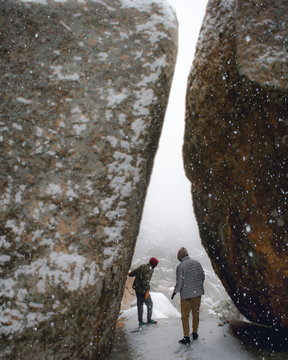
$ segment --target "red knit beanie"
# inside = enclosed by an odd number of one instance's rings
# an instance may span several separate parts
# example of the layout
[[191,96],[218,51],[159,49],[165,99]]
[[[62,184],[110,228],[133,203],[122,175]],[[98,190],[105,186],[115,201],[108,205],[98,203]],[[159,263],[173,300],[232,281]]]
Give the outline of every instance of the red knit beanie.
[[149,261],[149,262],[153,269],[154,268],[157,266],[157,265],[159,261],[154,257],[152,257]]

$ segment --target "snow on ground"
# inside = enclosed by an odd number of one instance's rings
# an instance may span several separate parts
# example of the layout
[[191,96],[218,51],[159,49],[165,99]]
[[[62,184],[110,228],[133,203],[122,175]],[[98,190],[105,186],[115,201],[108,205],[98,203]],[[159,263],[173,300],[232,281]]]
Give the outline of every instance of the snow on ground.
[[[173,306],[165,295],[161,293],[151,292],[150,293],[153,303],[153,310],[152,319],[178,318],[181,316],[178,310]],[[137,319],[137,313],[136,298],[131,305],[136,305],[123,312],[119,318],[121,320],[133,320]],[[147,315],[147,309],[145,305],[144,306],[143,320],[146,321]]]
[[133,360],[131,359],[148,360],[158,359],[173,360],[177,359],[210,360],[229,360],[248,360],[253,358],[248,357],[233,338],[227,337],[225,328],[218,329],[215,321],[207,321],[200,324],[199,334],[200,338],[195,342],[188,346],[179,345],[178,340],[182,338],[182,328],[180,319],[160,319],[156,325],[148,325],[141,328],[142,330],[138,332],[134,332],[137,326],[137,322],[129,321],[124,323],[124,327],[118,333],[116,337],[117,341],[111,355],[111,360],[122,359]]
[[[263,347],[271,337],[269,333],[259,327],[254,332],[244,325],[244,334],[246,339],[234,337],[231,330],[233,320],[239,321],[240,324],[249,324],[237,310],[225,291],[220,281],[215,274],[204,253],[200,251],[190,255],[203,263],[206,277],[204,285],[206,294],[202,297],[200,312],[199,339],[188,346],[181,345],[177,342],[183,337],[180,309],[180,298],[178,293],[173,301],[169,299],[173,291],[175,280],[175,268],[178,263],[157,255],[160,261],[154,272],[151,283],[152,289],[150,293],[153,301],[153,318],[159,322],[155,325],[146,325],[139,328],[137,315],[136,298],[132,302],[129,309],[124,311],[119,317],[116,330],[114,346],[109,360],[152,360],[156,359],[175,360],[267,360],[283,360],[288,359],[288,352],[278,351],[273,347],[267,348]],[[146,261],[146,257],[139,259],[135,259],[132,267],[133,269]],[[143,320],[146,321],[147,313],[145,304]]]
[[215,315],[208,318],[200,320],[199,333],[199,337],[197,341],[193,341],[189,346],[179,344],[177,341],[183,337],[181,319],[179,318],[173,318],[159,319],[157,325],[148,325],[142,326],[140,332],[138,326],[137,317],[132,320],[128,320],[118,323],[119,327],[116,331],[114,347],[109,357],[109,360],[154,360],[158,359],[173,360],[267,360],[271,359],[276,360],[283,360],[288,359],[288,353],[269,350],[265,350],[255,347],[249,347],[232,335],[227,324],[225,325],[221,324]]

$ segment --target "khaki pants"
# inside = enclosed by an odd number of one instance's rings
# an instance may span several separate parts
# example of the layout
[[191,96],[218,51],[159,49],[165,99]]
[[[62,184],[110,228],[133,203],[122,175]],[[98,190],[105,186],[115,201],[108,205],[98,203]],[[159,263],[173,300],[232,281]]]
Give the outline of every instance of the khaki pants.
[[198,333],[199,321],[199,312],[201,300],[201,296],[197,297],[188,299],[181,299],[181,317],[184,335],[186,337],[190,336],[189,335],[189,319],[190,311],[192,311],[192,328],[194,333]]

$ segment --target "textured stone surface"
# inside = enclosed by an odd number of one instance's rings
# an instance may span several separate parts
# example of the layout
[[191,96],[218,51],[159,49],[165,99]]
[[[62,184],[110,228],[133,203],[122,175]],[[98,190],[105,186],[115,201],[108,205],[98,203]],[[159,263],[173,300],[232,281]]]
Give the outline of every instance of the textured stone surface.
[[174,14],[164,1],[99,0],[91,1],[23,1],[0,1],[1,103],[0,134],[1,160],[0,184],[1,230],[1,280],[0,284],[1,304],[1,355],[8,359],[41,359],[63,359],[106,358],[113,339],[113,331],[120,306],[123,289],[133,253],[146,192],[161,129],[176,59],[177,45],[177,25]]
[[287,241],[287,104],[287,36],[288,22],[287,17],[288,1],[212,1],[208,3],[207,11],[200,34],[195,58],[188,82],[187,93],[185,141],[183,149],[186,173],[192,184],[193,203],[203,243],[210,257],[214,268],[237,307],[250,320],[264,324],[288,327],[288,309],[287,294],[288,286]]

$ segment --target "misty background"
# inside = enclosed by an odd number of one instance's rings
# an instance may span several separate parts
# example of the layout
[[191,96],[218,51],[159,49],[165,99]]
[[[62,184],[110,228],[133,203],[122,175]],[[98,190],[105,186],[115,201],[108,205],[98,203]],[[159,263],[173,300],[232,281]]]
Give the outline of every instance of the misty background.
[[176,12],[178,23],[178,51],[177,62],[161,137],[148,190],[139,234],[134,255],[134,260],[141,258],[145,255],[159,257],[169,252],[175,254],[181,246],[185,246],[190,254],[196,251],[203,250],[200,239],[198,228],[193,209],[190,183],[185,175],[182,156],[182,150],[184,133],[185,103],[187,80],[192,64],[197,41],[208,0],[167,0]]

